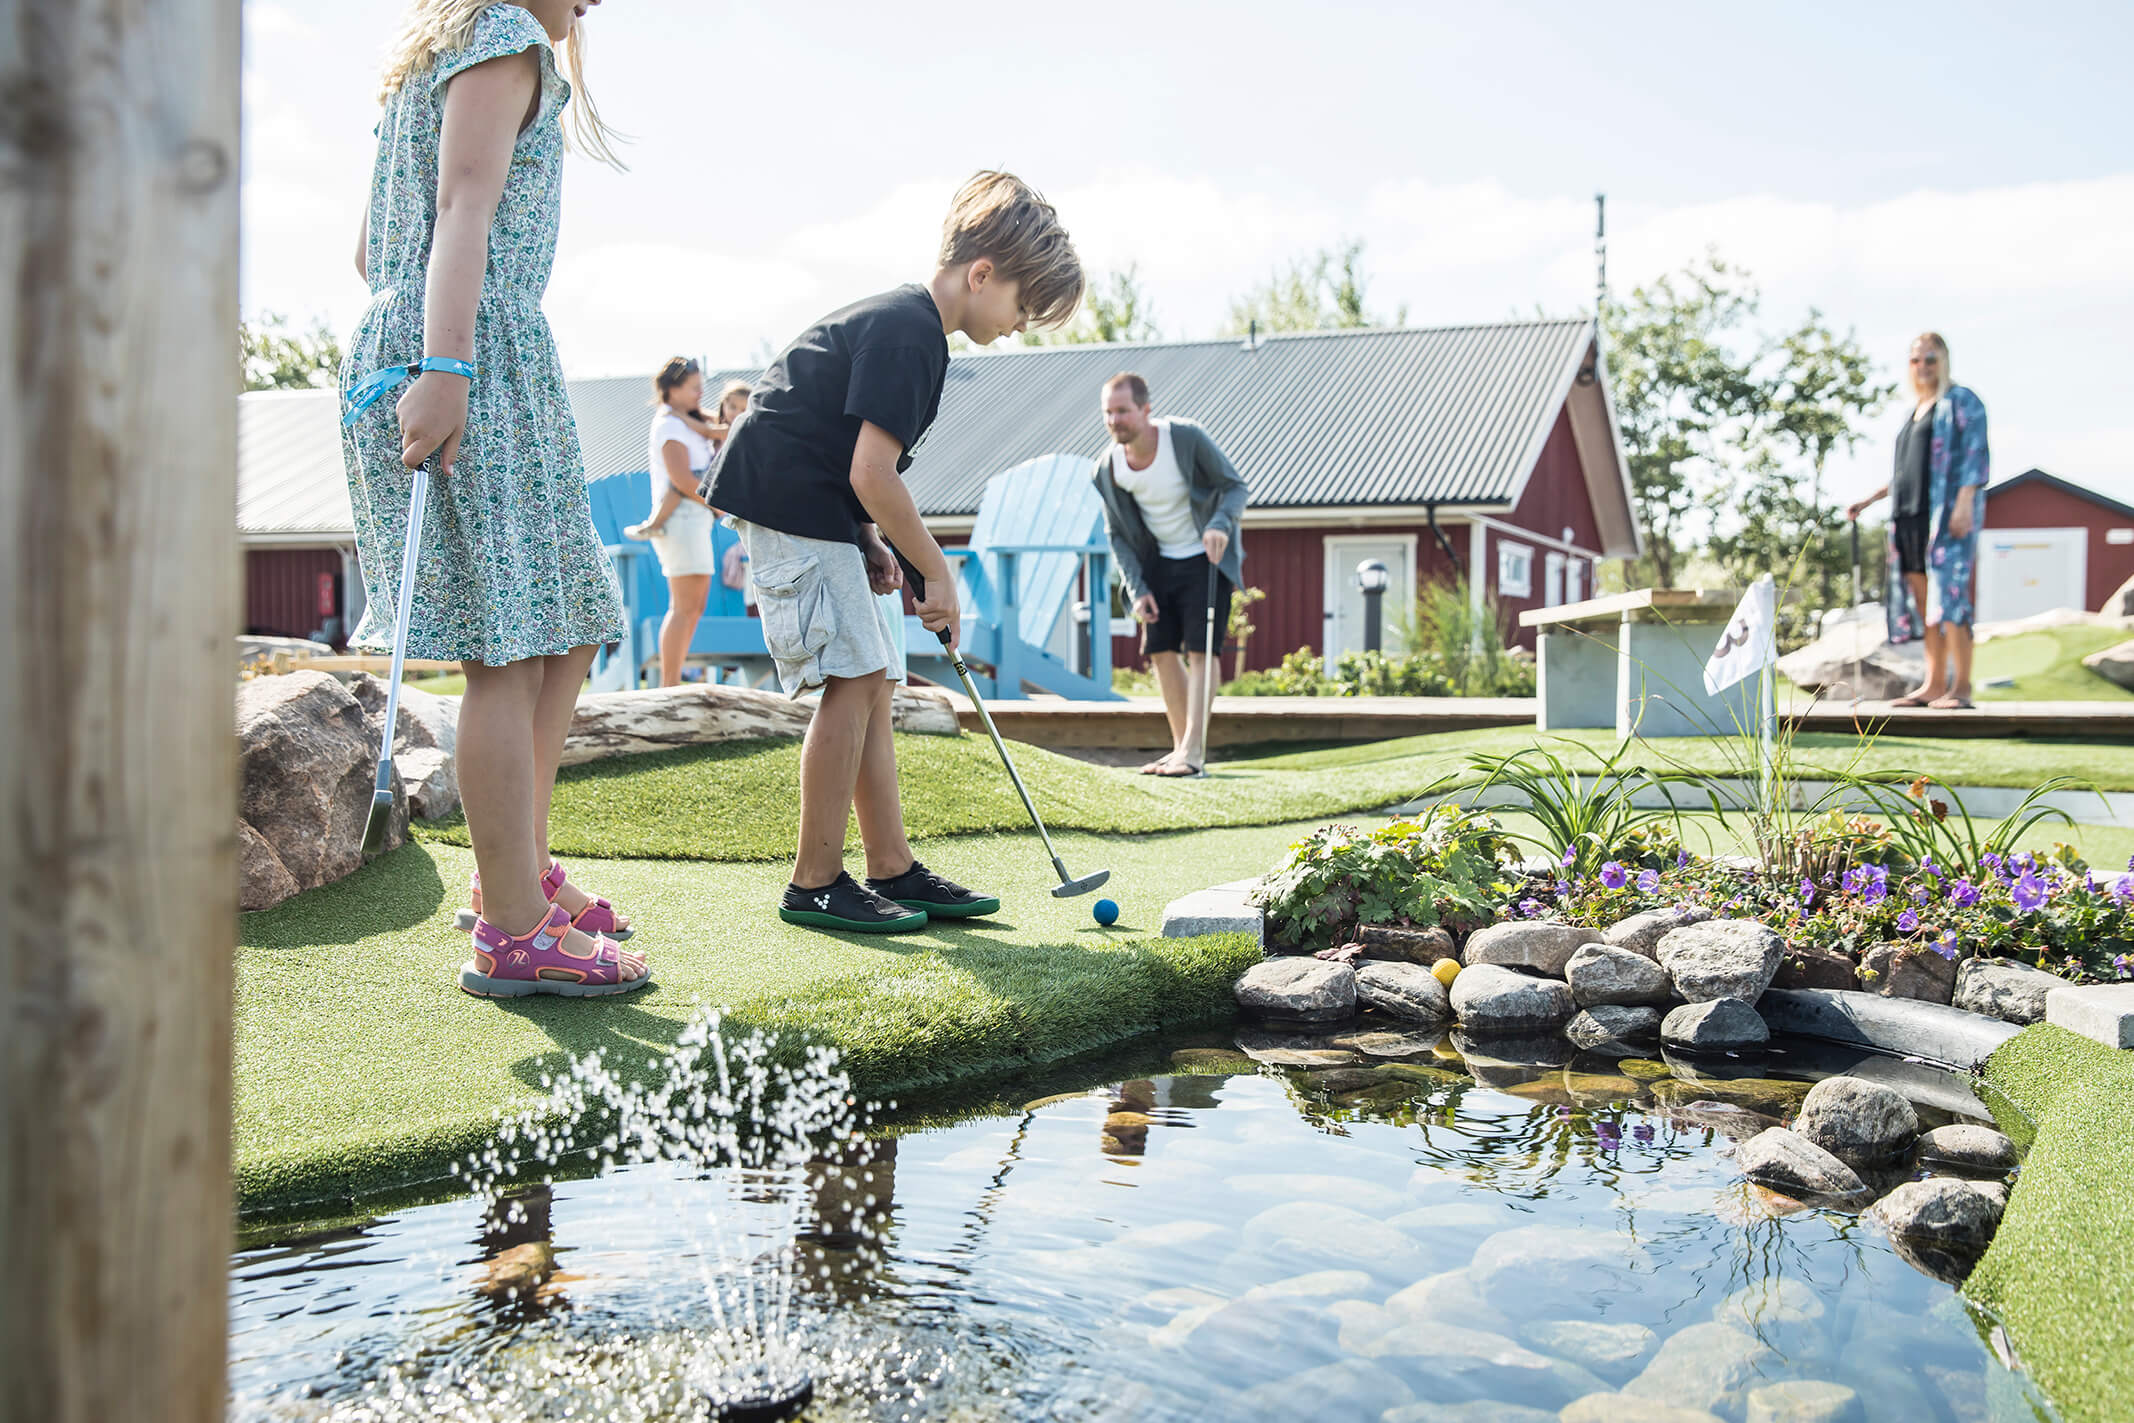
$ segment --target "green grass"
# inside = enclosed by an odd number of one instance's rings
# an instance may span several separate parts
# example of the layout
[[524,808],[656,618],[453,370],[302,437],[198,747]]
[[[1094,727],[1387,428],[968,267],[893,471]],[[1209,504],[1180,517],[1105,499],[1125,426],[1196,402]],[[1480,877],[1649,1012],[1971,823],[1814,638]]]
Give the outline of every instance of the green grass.
[[1024,1070],[1153,1030],[1231,1016],[1230,985],[1259,952],[1247,937],[1157,940],[1162,905],[1186,891],[1264,871],[1308,825],[1210,831],[1148,840],[1061,835],[1058,848],[1076,874],[1110,866],[1122,919],[1108,930],[1089,919],[1093,896],[1057,901],[1041,847],[1031,833],[920,844],[920,855],[947,874],[1002,894],[1006,908],[996,919],[871,940],[798,930],[774,918],[784,865],[573,861],[573,877],[618,901],[644,928],[630,943],[650,955],[656,986],[614,999],[484,1002],[458,992],[455,976],[469,945],[450,925],[472,868],[469,852],[439,844],[409,844],[347,879],[243,919],[237,969],[235,1141],[240,1202],[248,1211],[348,1199],[439,1176],[448,1162],[488,1139],[494,1107],[537,1094],[540,1077],[593,1048],[608,1048],[610,1065],[631,1073],[670,1042],[699,1004],[729,1007],[740,1024],[805,1033],[840,1050],[862,1091],[879,1096],[983,1074]]
[[[2122,688],[2084,667],[2081,658],[2127,640],[2127,630],[2087,625],[2070,625],[1986,641],[1977,647],[1974,656],[1974,700],[2045,700],[2134,701],[2134,691]],[[2015,679],[2011,687],[1987,687],[1985,682],[2005,677]]]
[[2134,1137],[2126,1129],[2134,1108],[2134,1053],[2112,1050],[2055,1027],[2038,1024],[2010,1040],[1986,1063],[1985,1078],[2024,1118],[2006,1121],[2016,1134],[2035,1133],[2017,1188],[1991,1248],[1966,1283],[1964,1292],[1996,1313],[2007,1327],[2022,1362],[2070,1423],[2126,1419],[2134,1396],[2134,1160]]

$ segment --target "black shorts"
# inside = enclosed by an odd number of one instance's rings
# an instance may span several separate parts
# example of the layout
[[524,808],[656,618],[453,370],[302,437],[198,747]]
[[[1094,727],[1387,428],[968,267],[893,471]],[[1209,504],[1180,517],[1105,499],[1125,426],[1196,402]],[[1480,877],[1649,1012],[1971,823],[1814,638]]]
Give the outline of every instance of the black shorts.
[[[1182,652],[1201,653],[1206,651],[1209,562],[1204,554],[1185,558],[1158,557],[1154,566],[1142,570],[1157,606],[1157,621],[1143,625],[1141,650],[1144,655]],[[1229,614],[1235,589],[1227,577],[1217,572],[1217,586],[1215,644],[1219,654],[1227,634]]]
[[1930,536],[1930,516],[1923,515],[1895,517],[1891,524],[1891,536],[1901,574],[1925,574],[1927,550]]

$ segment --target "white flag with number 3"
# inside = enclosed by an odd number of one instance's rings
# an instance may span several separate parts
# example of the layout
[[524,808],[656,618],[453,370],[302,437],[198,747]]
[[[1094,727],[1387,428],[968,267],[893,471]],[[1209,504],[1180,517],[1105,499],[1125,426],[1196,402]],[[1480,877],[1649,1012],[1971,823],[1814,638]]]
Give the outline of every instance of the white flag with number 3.
[[1775,633],[1776,588],[1771,575],[1766,573],[1750,586],[1734,612],[1704,671],[1704,684],[1708,695],[1714,695],[1777,661]]

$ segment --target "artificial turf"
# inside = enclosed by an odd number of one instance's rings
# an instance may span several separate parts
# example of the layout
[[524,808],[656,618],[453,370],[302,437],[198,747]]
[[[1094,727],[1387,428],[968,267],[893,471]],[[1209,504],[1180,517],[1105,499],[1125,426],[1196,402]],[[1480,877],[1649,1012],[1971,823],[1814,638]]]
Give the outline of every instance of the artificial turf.
[[2134,1052],[2114,1050],[2056,1027],[2036,1024],[1996,1050],[1983,1071],[1987,1082],[2004,1101],[1994,1105],[2012,1135],[2033,1136],[2019,1182],[1991,1247],[1965,1284],[1965,1292],[2000,1317],[2024,1366],[2046,1391],[2068,1423],[2114,1423],[2134,1415],[2134,1184],[2134,1137],[2127,1128],[2134,1111]]
[[[1979,701],[2023,700],[2134,701],[2134,690],[2123,688],[2083,666],[2081,658],[2128,640],[2127,629],[2077,624],[1991,639],[1978,645],[1974,655],[1974,698]],[[2011,678],[2013,685],[1994,687],[1986,683]]]

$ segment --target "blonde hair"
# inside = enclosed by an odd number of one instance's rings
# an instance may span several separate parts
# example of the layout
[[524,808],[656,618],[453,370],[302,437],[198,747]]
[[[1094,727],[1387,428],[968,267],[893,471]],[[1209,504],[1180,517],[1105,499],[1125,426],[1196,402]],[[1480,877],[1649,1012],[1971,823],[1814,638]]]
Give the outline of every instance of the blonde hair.
[[[428,70],[440,56],[471,45],[480,17],[503,0],[412,0],[401,33],[391,46],[380,89],[380,103],[389,102],[408,82]],[[569,142],[572,149],[618,170],[625,169],[613,146],[623,138],[601,118],[584,78],[585,26],[580,22],[563,45],[565,69],[575,97],[570,107]]]
[[714,409],[716,416],[723,417],[728,403],[737,395],[742,397],[744,404],[753,391],[750,382],[736,379],[728,381],[720,391]]
[[956,194],[944,224],[938,266],[945,269],[990,257],[1001,277],[1019,282],[1021,300],[1033,327],[1060,326],[1072,318],[1082,298],[1085,280],[1080,262],[1054,207],[1015,175],[991,170],[976,173]]
[[1935,348],[1940,358],[1936,366],[1937,378],[1936,399],[1944,397],[1954,383],[1948,344],[1938,332],[1926,331],[1916,336],[1912,345],[1929,344]]

